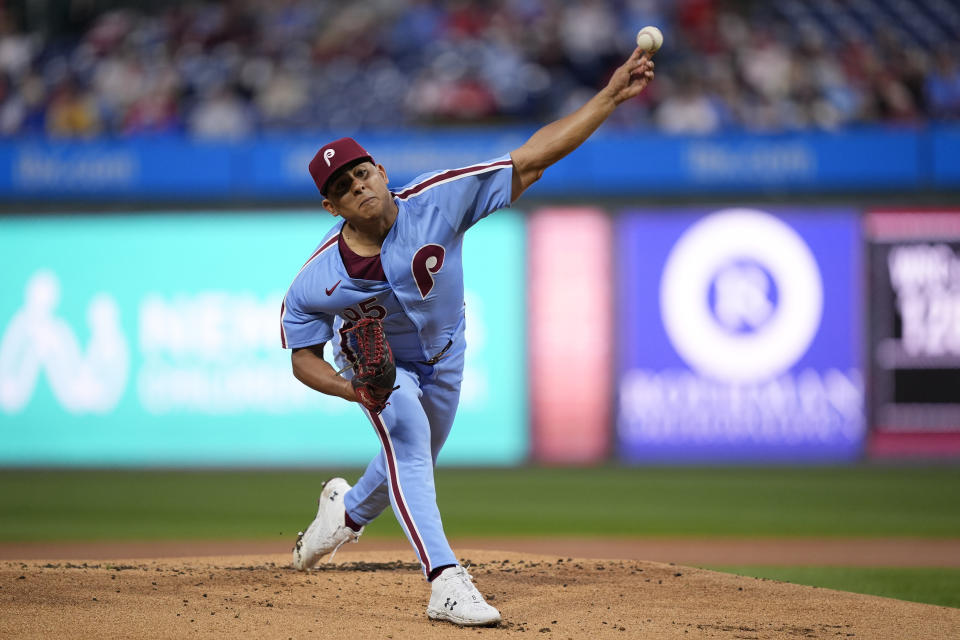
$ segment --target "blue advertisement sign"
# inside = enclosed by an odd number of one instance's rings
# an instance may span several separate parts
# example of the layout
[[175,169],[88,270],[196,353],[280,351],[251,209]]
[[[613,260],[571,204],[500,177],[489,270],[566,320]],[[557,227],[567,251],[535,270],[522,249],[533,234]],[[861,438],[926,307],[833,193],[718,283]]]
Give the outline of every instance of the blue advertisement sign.
[[[312,391],[293,378],[289,352],[280,347],[280,304],[287,287],[334,220],[325,212],[260,211],[256,212],[199,212],[96,216],[83,215],[0,218],[0,452],[0,466],[320,466],[365,464],[380,449],[375,433],[357,405]],[[509,464],[524,460],[528,452],[524,368],[517,366],[515,354],[523,351],[523,288],[524,220],[517,211],[501,211],[472,228],[464,243],[465,293],[468,310],[466,358],[460,410],[439,462],[466,464]]]
[[[787,193],[851,189],[900,190],[920,189],[929,184],[958,184],[957,130],[946,126],[921,130],[863,129],[835,133],[815,132],[756,135],[675,136],[602,129],[569,156],[548,170],[530,193],[541,196],[626,193],[713,193],[722,191]],[[288,201],[318,198],[306,167],[322,144],[340,135],[320,133],[294,137],[267,137],[235,142],[203,142],[180,137],[79,142],[26,139],[0,140],[0,195],[30,201],[125,198],[134,197],[165,200],[265,198]],[[521,146],[534,130],[511,128],[484,130],[357,132],[354,136],[386,167],[391,185],[400,186],[422,173],[470,164],[499,156]]]
[[828,191],[845,188],[865,188],[885,190],[918,188],[925,178],[921,161],[923,137],[913,132],[891,131],[866,131],[837,134],[818,133],[769,135],[668,136],[652,134],[630,135],[598,134],[560,163],[550,168],[533,188],[549,193],[634,193],[640,188],[645,193],[709,193],[727,191],[766,191],[774,188],[784,192]]
[[860,283],[861,248],[858,217],[853,210],[764,210],[742,208],[719,210],[629,211],[620,217],[617,230],[619,343],[617,428],[619,456],[633,463],[794,462],[848,461],[860,456],[865,429],[863,377],[861,372]]
[[960,183],[960,126],[942,126],[935,128],[931,137],[933,182],[938,186],[956,188]]
[[146,140],[77,142],[53,141],[42,139],[11,142],[0,146],[0,192],[29,199],[54,200],[114,197],[145,197],[180,200],[186,197],[202,197],[218,194],[222,197],[231,194],[234,189],[242,186],[241,171],[244,161],[253,152],[248,146],[220,143],[198,143],[172,137]]

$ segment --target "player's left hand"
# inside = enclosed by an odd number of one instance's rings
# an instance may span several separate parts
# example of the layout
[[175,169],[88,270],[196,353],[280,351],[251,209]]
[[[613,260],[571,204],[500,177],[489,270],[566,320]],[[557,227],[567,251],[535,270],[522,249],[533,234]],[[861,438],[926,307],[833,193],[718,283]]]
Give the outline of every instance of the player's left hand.
[[346,337],[357,360],[353,363],[354,373],[351,383],[358,401],[371,412],[380,413],[387,405],[390,396],[395,389],[396,368],[391,348],[386,339],[382,323],[379,319],[363,318],[351,327],[345,330]]
[[617,106],[621,103],[640,94],[654,77],[654,63],[651,59],[652,54],[637,47],[626,61],[614,71],[605,89]]

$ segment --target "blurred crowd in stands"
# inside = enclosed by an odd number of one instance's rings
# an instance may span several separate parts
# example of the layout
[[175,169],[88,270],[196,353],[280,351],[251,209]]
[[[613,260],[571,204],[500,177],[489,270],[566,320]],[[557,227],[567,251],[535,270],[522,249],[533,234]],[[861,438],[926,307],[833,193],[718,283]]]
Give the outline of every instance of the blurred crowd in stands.
[[[609,127],[668,132],[832,130],[873,123],[907,126],[960,117],[960,3],[948,0],[489,0],[378,0],[347,2],[332,0],[227,0],[219,2],[114,3],[65,30],[49,30],[0,3],[0,136],[117,137],[180,133],[202,138],[230,139],[313,130],[348,132],[364,129],[473,124],[534,125],[566,113],[588,99],[629,52],[639,26],[660,25],[666,46],[656,57],[658,78],[648,91],[619,110]],[[79,0],[61,0],[56,5],[68,11]]]

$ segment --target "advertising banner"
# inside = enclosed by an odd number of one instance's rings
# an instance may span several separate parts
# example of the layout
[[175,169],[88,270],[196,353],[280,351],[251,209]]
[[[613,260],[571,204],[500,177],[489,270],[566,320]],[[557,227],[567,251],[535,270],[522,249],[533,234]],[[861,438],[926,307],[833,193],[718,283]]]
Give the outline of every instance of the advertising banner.
[[610,251],[612,239],[611,217],[603,210],[571,207],[536,210],[529,221],[528,247],[529,291],[528,303],[532,453],[535,461],[554,464],[584,464],[600,462],[608,457],[610,452],[612,325],[613,278]]
[[937,187],[955,189],[960,185],[960,126],[955,125],[941,125],[933,128],[930,144],[931,150],[931,171],[933,175],[932,181]]
[[960,211],[902,211],[871,211],[865,218],[870,260],[870,321],[869,340],[871,433],[869,452],[872,457],[960,457]]
[[787,462],[853,461],[860,455],[865,427],[863,381],[860,366],[860,241],[858,216],[853,210],[763,210],[738,208],[717,210],[626,211],[617,225],[619,358],[617,434],[621,459],[634,463]]
[[[941,187],[960,184],[956,127],[939,126],[920,129],[865,128],[849,131],[750,135],[672,136],[604,128],[544,175],[531,189],[531,195],[546,196],[633,194],[707,194],[719,192],[789,193],[864,189],[872,191],[917,190],[934,184]],[[173,201],[213,199],[228,200],[257,198],[291,202],[314,197],[317,193],[306,166],[322,144],[341,136],[319,132],[296,136],[270,136],[235,142],[198,141],[182,136],[84,141],[61,141],[38,138],[0,140],[0,195],[12,200],[48,201],[140,199]],[[422,173],[476,163],[517,149],[535,130],[531,128],[380,131],[356,132],[355,136],[387,170],[392,185],[401,185]],[[637,158],[647,159],[637,172]]]
[[[279,312],[284,291],[333,221],[327,213],[257,212],[87,216],[8,217],[0,219],[0,460],[2,466],[354,465],[366,463],[380,448],[374,433],[357,405],[311,391],[292,377],[289,352],[280,347]],[[523,310],[524,233],[521,215],[505,210],[483,221],[468,233],[464,247],[468,347],[461,406],[454,429],[440,459],[441,463],[503,464],[525,459],[527,451],[525,381],[514,355],[522,350]]]

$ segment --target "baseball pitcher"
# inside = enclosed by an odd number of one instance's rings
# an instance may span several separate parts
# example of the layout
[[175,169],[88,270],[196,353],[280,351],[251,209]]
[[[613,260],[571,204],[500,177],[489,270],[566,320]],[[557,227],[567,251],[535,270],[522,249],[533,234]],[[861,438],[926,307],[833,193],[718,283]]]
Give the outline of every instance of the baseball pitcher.
[[[382,446],[354,486],[338,477],[323,484],[316,518],[297,539],[293,553],[293,566],[305,571],[348,541],[357,541],[364,528],[390,505],[415,551],[433,588],[426,615],[460,625],[495,625],[501,621],[500,612],[485,601],[447,542],[436,501],[433,468],[453,423],[459,400],[464,360],[464,288],[461,257],[463,234],[488,214],[510,205],[553,164],[582,144],[622,102],[638,95],[654,77],[651,58],[638,47],[612,76],[607,85],[577,111],[538,130],[525,144],[505,155],[469,166],[423,175],[396,191],[388,189],[388,173],[355,140],[343,137],[320,148],[308,168],[323,198],[321,205],[338,220],[294,278],[281,307],[281,346],[292,350],[293,374],[304,384],[320,392],[361,404]],[[333,364],[325,357],[328,342]]]

